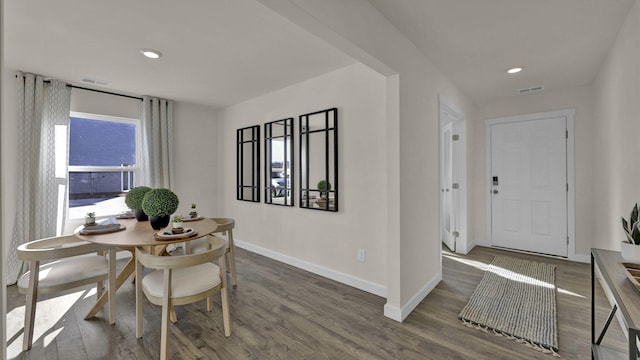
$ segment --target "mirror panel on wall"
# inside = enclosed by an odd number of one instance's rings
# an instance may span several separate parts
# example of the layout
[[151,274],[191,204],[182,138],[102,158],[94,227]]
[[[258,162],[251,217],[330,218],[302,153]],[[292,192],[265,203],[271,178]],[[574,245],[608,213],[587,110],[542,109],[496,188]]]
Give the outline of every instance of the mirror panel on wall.
[[237,129],[237,199],[245,201],[260,202],[260,148],[259,144],[260,136],[260,126],[257,125],[244,128]]
[[300,207],[311,209],[338,212],[338,113],[336,108],[329,109],[299,116],[300,145],[299,149],[300,169]]
[[293,206],[293,117],[281,120],[275,121],[264,124],[265,138],[265,203],[277,205]]

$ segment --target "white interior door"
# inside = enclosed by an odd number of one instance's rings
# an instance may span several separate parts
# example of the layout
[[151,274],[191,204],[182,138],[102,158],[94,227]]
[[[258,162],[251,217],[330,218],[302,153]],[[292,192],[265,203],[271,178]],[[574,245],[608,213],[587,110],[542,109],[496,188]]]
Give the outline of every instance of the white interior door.
[[456,212],[454,191],[453,187],[454,179],[454,157],[455,153],[453,137],[453,123],[451,122],[441,127],[441,151],[440,149],[441,159],[440,163],[441,165],[441,213],[440,217],[441,221],[441,240],[451,251],[455,251]]
[[562,256],[567,256],[568,245],[567,226],[567,144],[566,135],[567,123],[565,117],[552,118],[506,123],[492,124],[490,131],[491,163],[490,167],[491,215],[491,245]]

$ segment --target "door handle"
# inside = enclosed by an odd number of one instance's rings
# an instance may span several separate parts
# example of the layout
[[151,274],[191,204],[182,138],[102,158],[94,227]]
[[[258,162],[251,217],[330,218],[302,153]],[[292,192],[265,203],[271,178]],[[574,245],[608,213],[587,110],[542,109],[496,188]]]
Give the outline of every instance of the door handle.
[[493,194],[497,194],[500,192],[496,189],[494,189],[493,192]]

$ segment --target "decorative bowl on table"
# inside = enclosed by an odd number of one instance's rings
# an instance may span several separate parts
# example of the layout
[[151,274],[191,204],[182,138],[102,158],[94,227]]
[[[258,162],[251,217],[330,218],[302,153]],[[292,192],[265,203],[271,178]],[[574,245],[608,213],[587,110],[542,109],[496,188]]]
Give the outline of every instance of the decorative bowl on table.
[[154,235],[157,240],[171,240],[186,239],[194,236],[198,234],[197,230],[192,228],[184,228],[184,232],[175,234],[172,230],[167,230],[167,229],[159,231]]
[[115,232],[123,230],[127,227],[121,224],[95,224],[89,226],[85,225],[80,231],[80,234],[84,235],[99,234],[103,234]]
[[195,221],[200,220],[204,218],[205,217],[197,215],[195,216],[187,215],[187,216],[182,218],[183,220],[183,222]]
[[124,211],[122,212],[116,216],[116,219],[131,219],[135,218],[135,215],[133,211]]

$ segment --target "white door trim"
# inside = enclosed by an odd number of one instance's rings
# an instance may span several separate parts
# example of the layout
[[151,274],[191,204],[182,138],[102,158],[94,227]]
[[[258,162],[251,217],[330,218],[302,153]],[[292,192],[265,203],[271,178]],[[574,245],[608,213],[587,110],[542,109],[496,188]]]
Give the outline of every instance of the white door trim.
[[454,123],[448,113],[440,113],[441,116],[448,121],[440,123],[440,202],[440,236],[441,240],[450,250],[455,252],[456,248],[456,232],[458,231],[459,211],[458,191],[454,191],[453,183],[458,182],[458,169],[459,165],[457,157],[459,140],[453,140],[454,136],[458,136],[454,127]]
[[[466,116],[465,113],[459,110],[448,101],[441,96],[438,97],[439,107],[439,134],[440,134],[444,119],[442,115],[445,111],[453,120],[453,128],[454,134],[460,135],[457,145],[458,163],[459,165],[456,172],[456,180],[459,185],[458,194],[458,212],[457,224],[459,236],[456,238],[455,251],[457,253],[467,254],[471,249],[468,239],[467,228],[467,154]],[[440,173],[441,164],[439,164],[438,173],[441,179]],[[442,160],[439,154],[439,162]],[[442,215],[440,209],[438,215]],[[441,203],[439,209],[443,207]],[[439,223],[442,224],[441,218]],[[440,235],[442,230],[440,228]]]
[[492,235],[491,226],[492,222],[491,205],[491,181],[489,181],[489,175],[491,171],[491,137],[491,125],[543,119],[561,117],[565,117],[567,124],[567,181],[568,185],[567,202],[567,220],[568,250],[567,248],[568,259],[576,261],[585,261],[580,257],[576,256],[575,245],[575,196],[574,151],[574,119],[575,109],[566,109],[557,111],[528,114],[497,118],[485,120],[485,181],[486,225],[486,235],[487,243],[491,244]]

